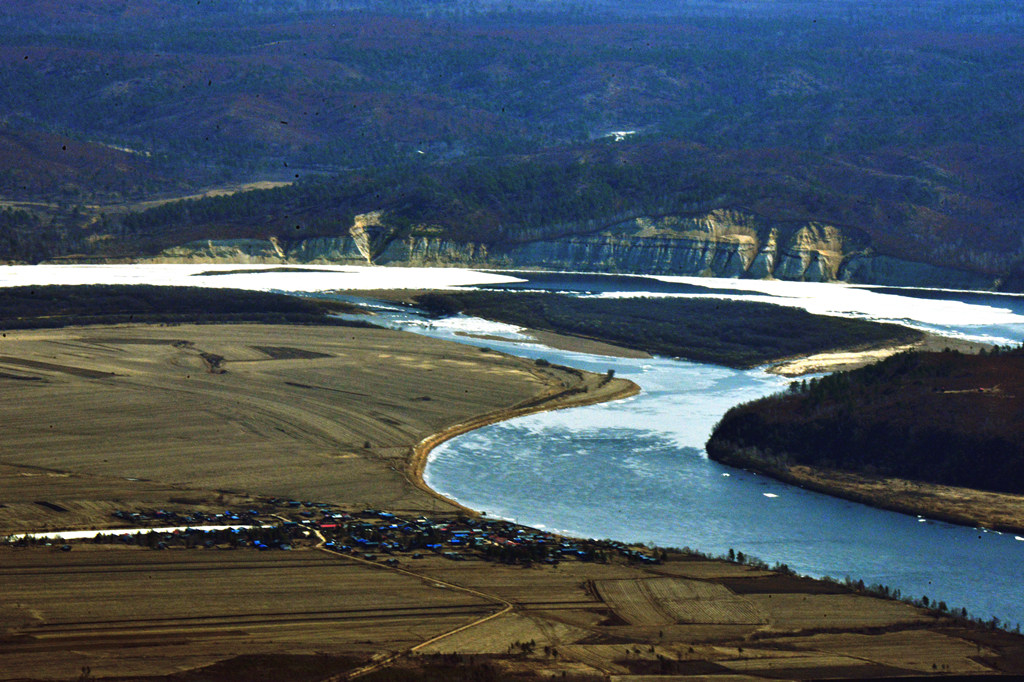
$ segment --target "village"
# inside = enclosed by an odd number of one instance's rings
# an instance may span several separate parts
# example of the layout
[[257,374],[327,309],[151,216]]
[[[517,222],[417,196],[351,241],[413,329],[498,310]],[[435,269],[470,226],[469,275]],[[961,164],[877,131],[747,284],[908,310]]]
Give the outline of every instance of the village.
[[543,565],[554,566],[565,560],[604,563],[617,559],[628,563],[657,564],[662,558],[657,552],[630,546],[616,541],[569,538],[506,521],[464,516],[431,518],[423,515],[409,520],[385,510],[365,509],[360,511],[344,510],[328,503],[268,498],[256,508],[222,512],[170,510],[115,510],[111,516],[132,527],[100,530],[84,538],[82,531],[12,536],[6,542],[16,547],[49,546],[70,552],[77,543],[114,544],[159,550],[184,549],[287,551],[305,547],[320,547],[326,550],[392,566],[423,558],[427,552],[455,561],[478,560],[525,566]]

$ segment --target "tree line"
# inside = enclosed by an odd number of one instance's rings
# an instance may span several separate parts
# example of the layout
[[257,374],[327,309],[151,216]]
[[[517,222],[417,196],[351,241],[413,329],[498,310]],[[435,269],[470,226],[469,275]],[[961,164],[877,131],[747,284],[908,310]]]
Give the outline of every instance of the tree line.
[[815,353],[839,348],[917,339],[920,333],[895,325],[815,315],[799,309],[756,302],[673,298],[642,298],[620,299],[586,298],[555,294],[474,291],[462,293],[430,293],[416,297],[417,304],[433,314],[450,315],[459,312],[529,328],[592,338],[656,354],[737,367],[751,367],[789,356]]
[[861,369],[793,383],[788,391],[733,408],[722,417],[707,445],[709,454],[753,448],[771,463],[782,465],[807,465],[1010,493],[1024,493],[1024,353],[1020,349],[974,356],[951,352],[937,353],[907,352]]

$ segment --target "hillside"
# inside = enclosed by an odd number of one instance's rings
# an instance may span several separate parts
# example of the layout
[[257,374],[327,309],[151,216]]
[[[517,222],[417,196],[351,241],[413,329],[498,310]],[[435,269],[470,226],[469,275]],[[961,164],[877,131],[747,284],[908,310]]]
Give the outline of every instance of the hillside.
[[[900,198],[899,178],[878,178],[866,169],[844,168],[797,151],[753,158],[749,151],[717,152],[677,139],[591,143],[565,150],[504,158],[416,164],[301,179],[290,187],[167,205],[124,217],[117,239],[99,241],[100,253],[115,255],[119,249],[151,256],[177,246],[165,256],[209,258],[219,254],[189,246],[189,241],[224,242],[221,257],[289,260],[294,262],[341,261],[429,265],[457,264],[490,267],[553,267],[571,270],[758,277],[973,288],[1008,285],[1024,254],[1013,222],[993,215],[993,204],[963,197],[960,212],[915,205]],[[358,249],[352,239],[356,215],[374,214],[368,230],[373,247]],[[872,189],[872,202],[864,201],[849,189],[859,179]],[[956,191],[949,182],[931,182],[937,197]],[[261,248],[247,245],[232,251],[236,239],[263,240]],[[972,233],[969,243],[956,235]],[[709,173],[709,162],[722,170]],[[277,241],[283,254],[267,240]]]
[[[427,230],[438,243],[384,257],[399,262],[531,265],[535,261],[601,269],[899,283],[1021,287],[1024,255],[1018,236],[1024,199],[1022,15],[1014,4],[998,0],[973,3],[969,12],[950,0],[910,6],[895,1],[808,3],[524,3],[300,1],[186,4],[157,0],[58,3],[31,0],[0,17],[0,150],[9,161],[0,173],[0,200],[35,202],[40,225],[55,231],[41,251],[26,231],[0,226],[0,258],[28,261],[75,255],[95,257],[152,256],[195,240],[346,238],[354,215],[385,209],[396,222],[388,228],[400,239]],[[754,254],[726,266],[711,260],[692,267],[624,253],[654,246],[630,220],[701,219],[715,211],[738,211],[756,234]],[[248,196],[235,205],[190,204],[171,213],[120,219],[121,201],[259,179],[301,181],[294,194]],[[801,266],[753,267],[756,253],[774,244],[773,264],[794,250]],[[699,241],[727,247],[740,241],[732,223],[727,234],[708,233]],[[610,258],[597,258],[609,234],[615,243]],[[800,233],[804,228],[838,234],[838,240]],[[523,244],[539,244],[537,253],[512,252]],[[547,247],[552,236],[576,241]]]
[[831,470],[1022,495],[1024,489],[1024,353],[1016,350],[986,355],[964,355],[954,352],[901,354],[862,369],[794,383],[788,392],[733,408],[721,419],[706,446],[711,458],[784,476],[797,467]]

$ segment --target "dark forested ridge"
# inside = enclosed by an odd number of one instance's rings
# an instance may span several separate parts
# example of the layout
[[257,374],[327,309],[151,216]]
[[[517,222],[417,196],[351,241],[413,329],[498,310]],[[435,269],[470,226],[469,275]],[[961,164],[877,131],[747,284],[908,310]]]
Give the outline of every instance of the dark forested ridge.
[[45,328],[92,324],[147,323],[261,322],[273,324],[360,324],[326,316],[331,312],[349,312],[353,307],[340,302],[306,299],[280,294],[245,290],[141,285],[52,285],[37,287],[16,287],[0,288],[0,330]]
[[918,332],[896,325],[814,315],[800,309],[761,303],[722,300],[647,298],[613,299],[583,298],[554,294],[473,291],[469,292],[424,294],[415,299],[419,305],[440,316],[460,312],[530,328],[596,339],[652,353],[737,367],[751,367],[789,356],[809,354],[834,349],[912,340],[920,337]]
[[[554,227],[584,233],[621,215],[662,210],[742,207],[769,221],[825,221],[865,237],[871,249],[905,259],[961,268],[1024,283],[1019,235],[1024,205],[1024,15],[1010,0],[910,3],[893,0],[817,2],[524,2],[299,0],[183,3],[164,0],[69,2],[30,0],[11,4],[0,18],[0,199],[31,200],[40,225],[58,237],[38,240],[24,230],[0,224],[0,259],[30,261],[67,255],[134,256],[192,239],[345,234],[352,213],[388,208],[409,225],[423,223],[452,239],[504,245]],[[126,201],[254,179],[307,181],[292,193],[200,202],[122,219]]]
[[123,217],[123,238],[150,250],[208,235],[213,224],[221,238],[261,237],[271,233],[286,241],[321,236],[346,235],[355,214],[386,209],[390,228],[407,235],[425,235],[492,244],[511,244],[578,233],[586,224],[599,225],[626,213],[658,213],[712,205],[725,184],[698,168],[694,151],[687,144],[665,142],[627,148],[610,144],[499,160],[471,160],[440,164],[403,164],[386,168],[362,170],[335,176],[312,176],[285,187],[190,201],[174,202]]
[[795,382],[787,392],[733,408],[721,419],[706,446],[710,457],[733,463],[782,468],[791,465],[805,465],[1011,493],[1024,493],[1024,352],[1016,350],[986,355],[964,355],[957,352],[900,354],[872,366],[808,381]]

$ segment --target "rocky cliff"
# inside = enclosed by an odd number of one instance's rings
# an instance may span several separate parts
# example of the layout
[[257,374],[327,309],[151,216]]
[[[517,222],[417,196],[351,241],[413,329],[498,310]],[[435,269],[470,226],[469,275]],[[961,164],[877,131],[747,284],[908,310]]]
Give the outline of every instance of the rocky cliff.
[[823,282],[833,281],[908,286],[937,286],[987,289],[996,284],[991,276],[900,259],[875,252],[867,236],[855,229],[815,222],[776,223],[739,209],[719,209],[692,215],[631,216],[594,229],[590,233],[531,240],[509,245],[489,244],[451,240],[437,227],[397,229],[382,212],[359,215],[347,235],[296,240],[228,240],[195,242],[163,251],[159,260],[359,264],[533,268],[624,273],[759,278]]

